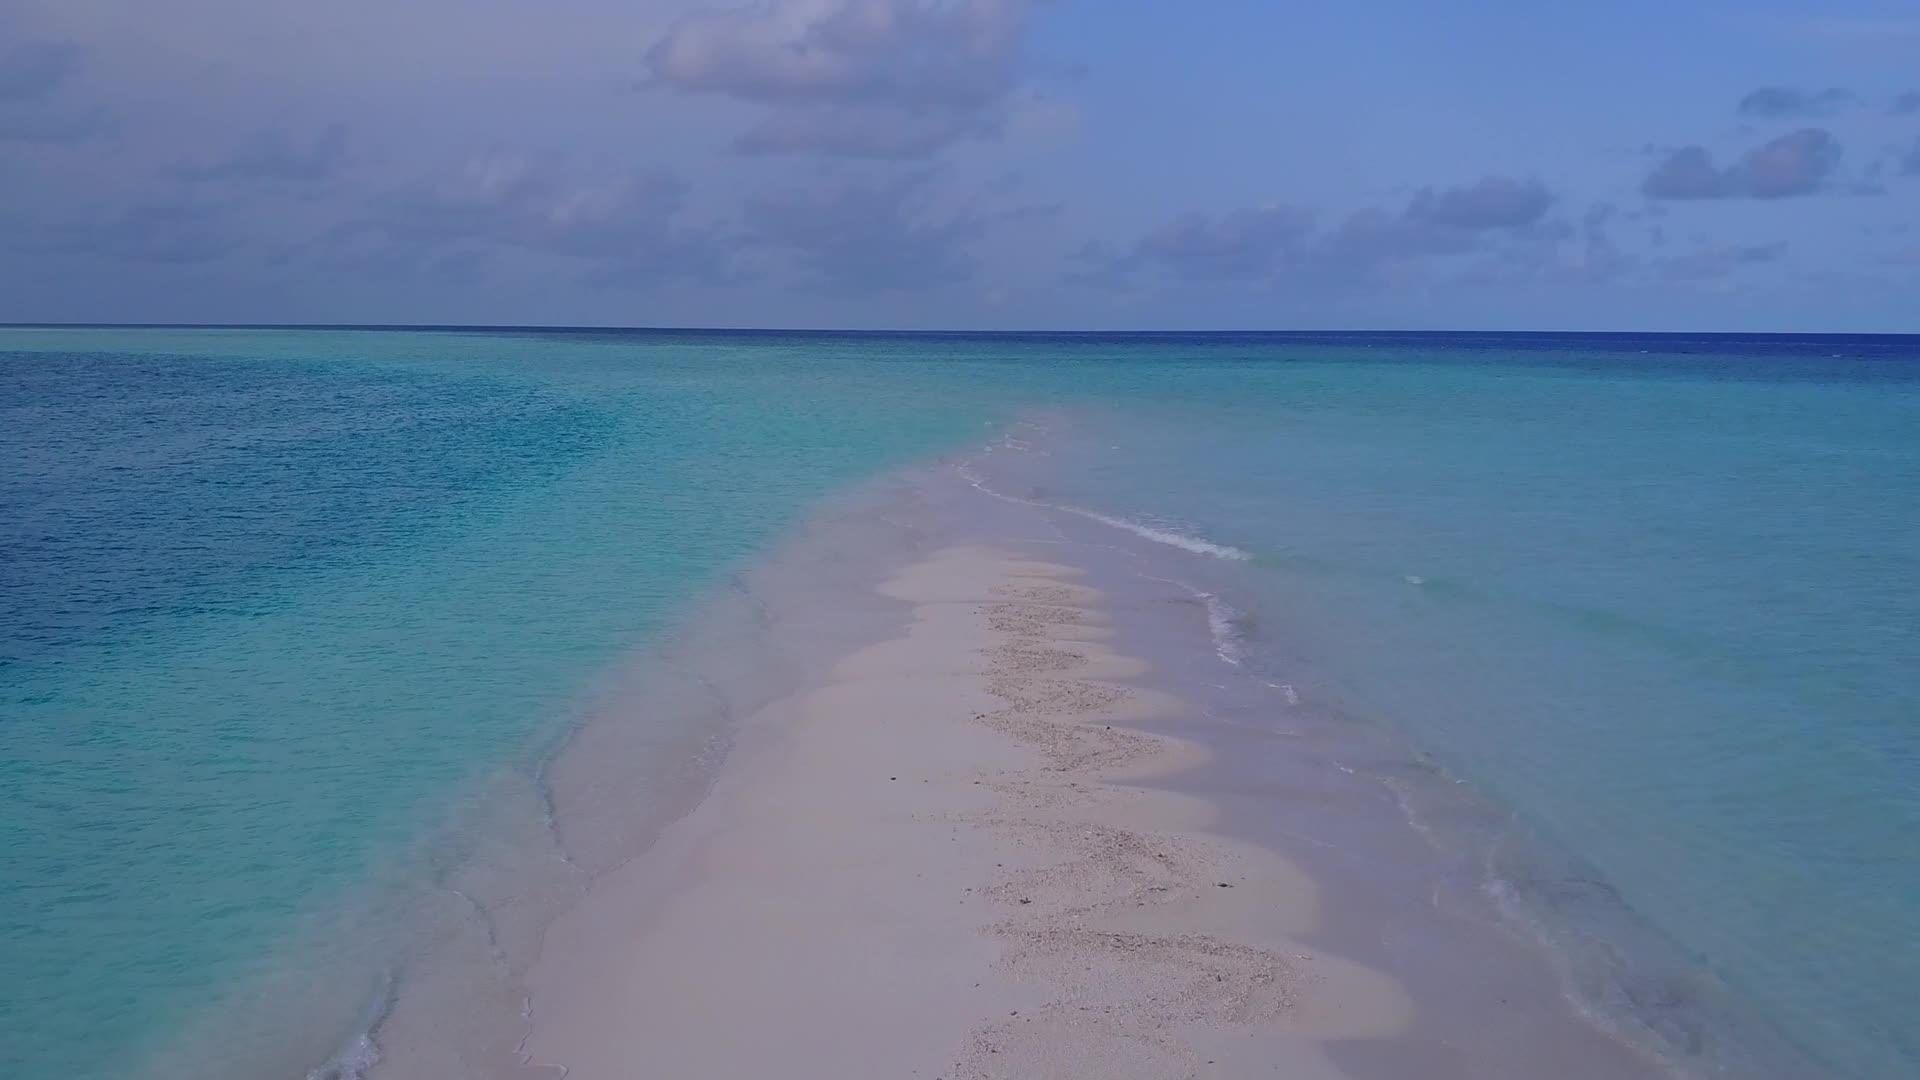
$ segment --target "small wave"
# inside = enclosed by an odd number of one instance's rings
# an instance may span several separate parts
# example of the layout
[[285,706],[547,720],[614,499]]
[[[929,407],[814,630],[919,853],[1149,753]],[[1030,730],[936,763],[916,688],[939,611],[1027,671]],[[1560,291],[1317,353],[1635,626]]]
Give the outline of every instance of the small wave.
[[1071,505],[1007,495],[988,486],[967,461],[954,465],[954,472],[976,489],[993,497],[1012,502],[1077,515],[1135,535],[1154,542],[1174,547],[1196,554],[1233,561],[1251,560],[1250,554],[1237,548],[1125,518]]
[[1252,557],[1244,550],[1124,518],[1065,504],[1049,504],[1055,509],[1074,514],[1123,530],[1152,541],[1198,554],[1234,561],[1247,561]]
[[[1005,499],[1012,498],[990,490],[985,484],[983,480],[971,466],[970,462],[962,462],[954,464],[953,469],[955,473],[972,486],[986,494]],[[1021,503],[1027,500],[1013,500]]]
[[553,793],[546,776],[547,768],[560,747],[556,748],[539,761],[531,777],[534,794],[540,808],[542,826],[551,845],[553,856],[573,874],[584,875],[585,871],[573,858],[564,840]]
[[370,1034],[364,1032],[350,1042],[325,1064],[307,1074],[307,1080],[364,1080],[382,1059]]
[[1245,649],[1238,612],[1217,595],[1176,579],[1143,574],[1146,579],[1177,587],[1202,604],[1207,614],[1209,634],[1217,656],[1225,663],[1238,667],[1245,658]]
[[328,1060],[307,1073],[307,1080],[365,1080],[382,1060],[375,1037],[393,1007],[395,998],[395,981],[391,975],[385,975],[362,1017],[356,1033]]
[[1216,655],[1228,665],[1240,666],[1244,657],[1244,648],[1234,623],[1234,610],[1213,593],[1198,592],[1207,609],[1209,629],[1215,648]]

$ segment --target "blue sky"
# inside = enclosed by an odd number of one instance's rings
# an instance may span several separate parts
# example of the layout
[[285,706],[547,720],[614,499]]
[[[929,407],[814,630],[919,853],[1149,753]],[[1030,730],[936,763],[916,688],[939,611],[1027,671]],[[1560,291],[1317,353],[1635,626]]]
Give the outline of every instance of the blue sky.
[[1091,0],[776,0],[748,5],[677,0],[340,0],[323,5],[241,0],[10,0],[0,7],[0,321],[394,322],[1004,328],[1459,328],[1920,330],[1920,17],[1911,2],[1542,4]]

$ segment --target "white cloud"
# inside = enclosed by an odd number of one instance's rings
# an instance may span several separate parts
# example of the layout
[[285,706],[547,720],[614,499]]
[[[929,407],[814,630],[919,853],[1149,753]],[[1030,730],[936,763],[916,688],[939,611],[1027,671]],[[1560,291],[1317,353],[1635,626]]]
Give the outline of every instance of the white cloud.
[[757,153],[814,153],[858,157],[919,157],[962,139],[998,135],[1020,76],[1020,44],[1034,0],[771,0],[756,6],[703,10],[681,19],[647,54],[654,85],[692,94],[714,95],[751,103],[770,110],[740,139],[740,149]]

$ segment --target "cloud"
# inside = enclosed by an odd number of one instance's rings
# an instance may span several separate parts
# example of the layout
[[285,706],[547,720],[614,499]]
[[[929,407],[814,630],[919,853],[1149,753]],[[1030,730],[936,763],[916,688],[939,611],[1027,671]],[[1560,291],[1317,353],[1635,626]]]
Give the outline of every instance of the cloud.
[[43,99],[51,95],[79,67],[81,50],[73,44],[61,42],[24,41],[9,45],[0,45],[0,104],[12,104]]
[[1613,236],[1620,222],[1637,219],[1608,203],[1593,204],[1573,218],[1545,216],[1554,195],[1532,183],[1497,177],[1447,190],[1421,189],[1403,209],[1365,208],[1318,226],[1314,214],[1294,206],[1244,210],[1214,216],[1188,215],[1151,231],[1123,256],[1091,247],[1081,257],[1094,268],[1076,279],[1092,286],[1135,284],[1140,271],[1157,272],[1169,280],[1195,283],[1238,282],[1283,288],[1290,292],[1344,292],[1400,286],[1523,289],[1552,285],[1579,287],[1639,280],[1696,282],[1731,289],[1742,269],[1780,261],[1788,251],[1785,243],[1707,245],[1684,254],[1659,257],[1625,250]]
[[1838,165],[1842,147],[1830,132],[1812,127],[1785,135],[1759,146],[1725,168],[1716,167],[1709,152],[1696,144],[1671,151],[1645,178],[1640,189],[1649,198],[1667,200],[1694,200],[1739,198],[1776,199],[1816,193]]
[[583,261],[596,279],[656,279],[668,276],[711,277],[721,273],[720,248],[709,231],[683,222],[687,185],[665,172],[587,176],[567,174],[559,165],[505,155],[474,158],[445,178],[377,196],[366,211],[333,230],[327,240],[337,249],[350,249],[372,237],[396,246],[404,257],[506,249]]
[[1906,91],[1896,96],[1891,105],[1890,111],[1895,115],[1908,115],[1920,113],[1920,90]]
[[1135,254],[1139,260],[1161,266],[1184,277],[1200,279],[1249,279],[1269,277],[1297,259],[1316,226],[1313,213],[1287,205],[1236,210],[1217,218],[1191,213],[1154,229],[1141,239]]
[[909,0],[776,0],[756,7],[700,12],[681,20],[648,54],[656,78],[682,89],[718,93],[765,104],[802,100],[926,105],[980,105],[996,99],[1010,86],[1012,51],[1027,5],[1009,0],[962,0],[941,4]]
[[1771,141],[1748,153],[1730,172],[1736,188],[1756,198],[1779,198],[1809,194],[1816,190],[1837,165],[1841,156],[1841,146],[1832,134],[1822,129],[1803,129]]
[[0,142],[11,142],[56,145],[80,142],[108,132],[113,128],[112,116],[101,107],[50,107],[14,108],[0,107]]
[[[1572,275],[1594,280],[1605,280],[1630,272],[1637,264],[1637,259],[1621,249],[1613,237],[1611,227],[1620,214],[1612,203],[1597,203],[1583,214],[1579,231],[1573,238],[1578,244],[1577,249],[1562,262],[1562,268]],[[1656,244],[1664,241],[1655,227]]]
[[1886,51],[1904,55],[1911,43],[1920,42],[1920,18],[1903,15],[1884,16],[1818,13],[1811,15],[1786,15],[1772,14],[1759,16],[1799,45],[1808,37],[1823,38],[1832,43],[1879,52]]
[[14,239],[20,247],[44,254],[103,257],[125,261],[167,264],[193,264],[222,258],[240,247],[239,237],[225,226],[211,207],[181,204],[156,204],[130,207],[108,217],[87,221],[40,224],[28,227]]
[[1018,82],[1021,38],[1035,0],[769,0],[751,7],[698,11],[678,21],[646,55],[653,85],[686,93],[725,97],[765,108],[769,112],[739,140],[740,149],[754,153],[809,153],[855,157],[899,158],[924,156],[956,141],[998,134]]
[[1653,265],[1664,278],[1679,281],[1712,281],[1725,278],[1742,267],[1780,261],[1788,248],[1784,242],[1758,245],[1727,245],[1708,247],[1683,255],[1657,260]]
[[1350,214],[1337,227],[1318,239],[1311,256],[1317,272],[1352,280],[1372,278],[1408,263],[1432,257],[1467,254],[1475,249],[1479,241],[1478,230],[1434,223],[1412,214],[1410,209],[1399,213],[1370,207]]
[[1611,283],[1628,277],[1645,265],[1642,258],[1621,248],[1613,234],[1617,222],[1632,219],[1609,202],[1590,205],[1577,219],[1545,220],[1532,227],[1512,232],[1501,243],[1488,247],[1484,257],[1465,262],[1448,282],[1466,287],[1534,290],[1543,285],[1587,286]]
[[1407,212],[1409,218],[1431,224],[1472,229],[1509,228],[1528,225],[1541,220],[1553,201],[1551,193],[1537,180],[1524,181],[1500,177],[1488,177],[1473,185],[1436,192],[1426,188],[1416,195]]
[[1642,192],[1650,198],[1663,199],[1702,199],[1731,197],[1735,192],[1727,175],[1715,165],[1708,151],[1696,144],[1671,151],[1642,182]]
[[923,157],[964,138],[993,136],[1001,130],[1000,114],[938,108],[903,109],[885,106],[846,105],[842,106],[795,106],[776,110],[738,138],[736,147],[747,154],[766,155],[817,153],[840,157],[902,160]]
[[855,183],[821,192],[784,191],[749,200],[743,216],[747,244],[791,257],[805,276],[830,289],[886,291],[950,284],[971,278],[977,265],[970,247],[1006,216],[967,210],[943,213],[934,208],[927,175],[916,174],[877,184]]
[[[243,253],[259,266],[312,268],[397,279],[472,279],[490,269],[566,275],[587,286],[653,286],[682,282],[728,285],[756,278],[850,294],[900,292],[962,283],[973,279],[980,263],[974,248],[991,237],[1056,217],[1060,205],[1006,205],[1011,178],[966,197],[939,190],[929,169],[880,181],[788,185],[751,199],[717,221],[693,217],[687,182],[667,172],[596,171],[549,159],[490,153],[416,181],[367,194],[334,187],[327,199],[310,202],[299,220],[248,220],[258,205],[228,199],[221,189],[201,189],[208,197],[190,205],[145,206],[95,220],[43,227],[22,219],[0,241],[14,250],[180,264],[209,261]],[[243,155],[196,171],[208,177],[260,176],[299,178],[317,174],[312,168],[292,169],[279,154]]]
[[62,88],[82,66],[83,55],[80,47],[64,42],[25,40],[9,45],[0,44],[0,142],[59,144],[78,142],[106,131],[110,126],[108,114],[98,107],[82,107],[60,101]]
[[1537,181],[1490,177],[1463,187],[1419,190],[1403,209],[1364,208],[1349,214],[1328,228],[1317,227],[1317,215],[1298,207],[1278,206],[1237,210],[1215,216],[1188,214],[1149,231],[1121,261],[1120,269],[1153,268],[1184,279],[1259,281],[1291,277],[1304,280],[1346,282],[1378,278],[1419,260],[1476,253],[1540,223],[1554,196]]
[[346,129],[336,123],[326,128],[309,143],[297,142],[283,132],[271,131],[258,133],[243,144],[229,157],[209,164],[184,166],[178,171],[186,179],[204,181],[231,180],[258,180],[296,182],[312,182],[326,179],[336,173],[346,160]]
[[1764,118],[1823,113],[1857,101],[1856,96],[1850,91],[1836,87],[1818,91],[1808,91],[1780,86],[1766,86],[1755,90],[1744,96],[1737,105],[1738,114],[1745,116]]

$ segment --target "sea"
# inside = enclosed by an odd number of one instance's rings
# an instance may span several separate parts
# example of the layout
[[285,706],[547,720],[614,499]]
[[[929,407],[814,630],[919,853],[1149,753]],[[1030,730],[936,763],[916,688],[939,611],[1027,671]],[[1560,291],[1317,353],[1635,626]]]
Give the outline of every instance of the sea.
[[[1208,648],[1192,685],[1222,687],[1219,729],[1286,734],[1311,716],[1327,761],[1380,791],[1470,894],[1547,959],[1573,1009],[1683,1076],[1920,1076],[1920,605],[1920,338],[1893,336],[1371,333],[947,334],[710,331],[0,327],[0,1076],[46,1078],[378,1077],[388,1020],[471,965],[499,971],[473,1001],[524,1011],[512,984],[546,917],[645,846],[725,760],[731,723],[776,687],[775,663],[746,662],[865,569],[938,538],[904,517],[899,488],[929,482],[1043,512],[1079,541],[1125,552],[1126,571],[1189,596]],[[490,1020],[472,1039],[513,1042]]]

